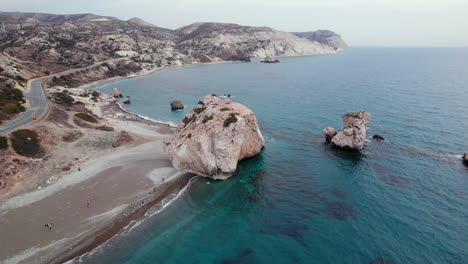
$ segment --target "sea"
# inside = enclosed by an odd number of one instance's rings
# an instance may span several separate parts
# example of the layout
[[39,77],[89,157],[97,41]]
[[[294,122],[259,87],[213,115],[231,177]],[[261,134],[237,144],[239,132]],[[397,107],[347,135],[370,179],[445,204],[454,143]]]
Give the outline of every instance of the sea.
[[[98,90],[109,93],[116,87],[133,102],[125,108],[142,116],[175,125],[206,95],[214,93],[219,96],[230,95],[231,100],[244,104],[254,112],[267,143],[259,155],[240,162],[235,176],[225,181],[214,181],[201,177],[194,180],[183,191],[152,210],[144,220],[135,223],[105,244],[74,261],[85,263],[269,263],[371,263],[375,264],[438,263],[468,263],[468,166],[463,163],[462,156],[468,149],[468,48],[367,48],[353,47],[333,55],[279,58],[281,62],[276,64],[263,64],[258,60],[248,63],[207,64],[168,69],[144,76],[120,81],[103,86]],[[372,113],[365,149],[361,153],[338,150],[325,143],[323,128],[330,126],[339,131],[342,127],[342,115],[360,109]],[[184,111],[171,111],[169,103],[174,100],[181,100],[185,105]],[[383,141],[371,139],[374,133],[384,137]]]

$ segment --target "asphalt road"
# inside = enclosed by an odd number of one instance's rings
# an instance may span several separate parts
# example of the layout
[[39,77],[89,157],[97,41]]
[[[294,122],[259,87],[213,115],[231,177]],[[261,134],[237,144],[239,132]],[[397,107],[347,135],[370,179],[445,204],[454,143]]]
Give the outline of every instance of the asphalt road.
[[29,107],[20,116],[4,125],[0,126],[0,133],[5,134],[9,133],[23,126],[29,125],[33,123],[32,116],[34,115],[38,116],[36,121],[43,117],[48,111],[48,102],[43,90],[42,85],[42,81],[52,77],[42,77],[42,78],[34,80],[30,82],[30,91],[24,96],[29,103]]
[[[121,59],[110,59],[112,60],[103,61],[89,66],[84,68],[74,69],[66,71],[61,73],[40,78],[32,80],[29,84],[30,91],[24,95],[24,96],[29,103],[29,107],[15,119],[11,121],[4,125],[0,125],[0,134],[8,134],[24,126],[27,126],[39,121],[43,117],[47,114],[49,105],[48,100],[44,92],[42,85],[43,81],[54,77],[78,71],[84,69],[96,66],[105,62],[115,61]],[[36,120],[31,119],[33,115],[36,115]]]

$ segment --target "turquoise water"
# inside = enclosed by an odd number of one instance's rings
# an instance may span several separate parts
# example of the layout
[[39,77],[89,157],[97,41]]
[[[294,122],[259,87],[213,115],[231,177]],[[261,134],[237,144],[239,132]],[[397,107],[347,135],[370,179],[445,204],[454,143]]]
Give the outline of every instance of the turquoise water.
[[[200,179],[194,182],[183,195],[159,214],[153,216],[127,234],[118,237],[81,261],[90,263],[468,263],[468,167],[462,164],[461,155],[468,150],[468,49],[364,48],[353,48],[336,55],[282,58],[280,64],[238,63],[193,66],[167,70],[143,77],[126,80],[103,87],[102,91],[109,92],[116,86],[133,100],[129,110],[163,121],[177,123],[206,94],[233,94],[234,100],[246,105],[254,111],[266,140],[266,146],[260,155],[241,162],[235,176],[227,181],[211,181]],[[341,114],[362,108],[372,113],[366,150],[361,154],[338,151],[325,144],[321,130],[327,126],[341,129]],[[186,111],[170,112],[169,102],[180,98],[186,106]],[[369,138],[375,133],[387,139],[379,143]]]

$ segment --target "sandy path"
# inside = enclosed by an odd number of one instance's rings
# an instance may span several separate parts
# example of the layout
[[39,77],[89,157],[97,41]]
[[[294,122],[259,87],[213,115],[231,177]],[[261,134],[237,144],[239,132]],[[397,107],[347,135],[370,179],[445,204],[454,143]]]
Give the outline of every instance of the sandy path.
[[[122,217],[142,206],[142,201],[146,202],[152,199],[181,174],[172,168],[171,164],[162,150],[163,140],[169,139],[170,133],[158,134],[150,127],[145,128],[143,124],[131,124],[144,136],[153,135],[152,140],[140,145],[108,154],[98,159],[89,161],[81,165],[81,171],[77,171],[67,175],[57,182],[45,188],[9,199],[0,204],[0,263],[16,263],[22,261],[26,263],[44,263],[55,257],[59,250],[65,247],[72,248],[80,240],[112,224],[117,218]],[[46,222],[52,224],[51,230],[45,227]],[[86,201],[90,201],[88,208]]]

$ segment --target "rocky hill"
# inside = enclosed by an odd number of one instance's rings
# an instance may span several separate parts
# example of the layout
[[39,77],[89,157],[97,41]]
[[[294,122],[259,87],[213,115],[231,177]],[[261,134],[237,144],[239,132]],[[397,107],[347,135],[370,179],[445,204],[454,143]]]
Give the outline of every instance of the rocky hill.
[[204,54],[217,57],[223,60],[242,60],[243,57],[259,57],[263,58],[267,56],[296,56],[326,54],[331,54],[336,52],[336,48],[327,44],[298,37],[289,33],[280,31],[267,27],[252,27],[233,24],[215,23],[196,23],[186,27],[180,28],[174,32],[180,37],[178,40],[178,47],[182,49],[191,49]]
[[[139,18],[135,18],[125,21],[112,17],[89,14],[63,15],[28,13],[14,13],[0,12],[0,89],[7,87],[14,88],[25,86],[28,79],[72,68],[81,68],[101,61],[122,58],[129,59],[139,66],[131,68],[147,71],[162,67],[218,61],[250,61],[250,58],[272,56],[295,56],[325,54],[331,54],[344,49],[346,45],[337,34],[330,31],[303,33],[298,36],[266,27],[253,27],[221,23],[196,23],[174,30],[158,27]],[[82,84],[82,80],[75,82],[69,78],[70,83]],[[115,75],[111,73],[102,76]],[[124,73],[129,71],[118,71]]]
[[312,41],[316,41],[318,42],[332,47],[336,50],[343,50],[348,48],[348,46],[341,37],[340,35],[332,31],[328,30],[316,30],[318,31],[308,32],[291,32],[291,34],[298,36],[298,37],[307,39]]
[[0,12],[0,21],[8,23],[57,23],[74,22],[78,22],[95,21],[93,22],[102,21],[118,21],[119,19],[112,17],[104,16],[100,16],[92,14],[83,14],[61,15],[54,14],[34,13],[30,13],[8,12]]

